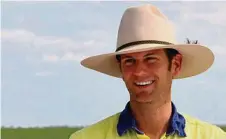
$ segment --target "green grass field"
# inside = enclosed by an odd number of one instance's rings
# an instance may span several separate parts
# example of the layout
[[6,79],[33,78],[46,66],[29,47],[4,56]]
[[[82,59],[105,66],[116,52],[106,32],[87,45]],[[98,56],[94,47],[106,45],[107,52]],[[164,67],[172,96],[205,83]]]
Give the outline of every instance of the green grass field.
[[1,139],[68,139],[71,134],[81,128],[77,128],[59,127],[49,127],[47,128],[2,128],[1,131]]
[[[68,139],[71,134],[81,128],[77,128],[59,127],[51,127],[47,128],[12,128],[2,128],[1,131],[1,139]],[[224,129],[222,130],[226,131],[226,126],[225,126],[221,128]]]
[[226,132],[226,126],[222,126],[221,128]]

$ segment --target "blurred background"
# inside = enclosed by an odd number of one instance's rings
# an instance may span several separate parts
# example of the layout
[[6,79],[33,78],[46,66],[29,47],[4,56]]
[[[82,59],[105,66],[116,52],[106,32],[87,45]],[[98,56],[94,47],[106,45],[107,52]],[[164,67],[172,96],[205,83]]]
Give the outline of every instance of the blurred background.
[[186,39],[197,40],[202,44],[210,48],[215,53],[215,62],[211,68],[204,73],[194,77],[181,80],[175,80],[173,84],[173,101],[176,105],[179,112],[188,114],[196,117],[200,119],[223,127],[226,123],[226,92],[225,88],[226,84],[226,43],[225,39],[226,35],[226,2],[117,2],[79,2],[75,1],[59,2],[15,2],[3,1],[1,4],[1,53],[1,115],[2,139],[51,138],[68,138],[69,134],[84,126],[94,123],[123,110],[129,98],[126,88],[121,80],[113,77],[107,76],[85,68],[80,65],[80,60],[88,56],[114,51],[116,46],[116,41],[118,26],[124,10],[130,6],[136,6],[141,4],[150,3],[158,7],[173,23],[175,27],[175,32],[179,43],[184,43]]

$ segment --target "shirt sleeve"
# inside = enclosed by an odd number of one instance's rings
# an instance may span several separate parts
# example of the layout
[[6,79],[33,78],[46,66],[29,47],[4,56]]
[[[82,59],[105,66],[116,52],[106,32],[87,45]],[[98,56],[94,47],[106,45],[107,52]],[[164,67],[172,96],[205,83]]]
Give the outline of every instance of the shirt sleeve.
[[78,130],[77,132],[74,132],[74,133],[70,135],[69,139],[83,139],[82,136],[82,134],[79,134]]
[[216,137],[213,138],[215,139],[226,139],[226,133],[223,129],[219,128],[218,129],[216,132]]

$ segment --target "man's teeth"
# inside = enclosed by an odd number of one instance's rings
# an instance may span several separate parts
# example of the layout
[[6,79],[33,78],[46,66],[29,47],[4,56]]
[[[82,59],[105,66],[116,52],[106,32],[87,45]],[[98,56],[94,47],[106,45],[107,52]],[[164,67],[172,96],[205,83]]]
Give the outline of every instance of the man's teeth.
[[136,85],[147,85],[153,83],[153,79],[152,81],[142,82],[136,82]]

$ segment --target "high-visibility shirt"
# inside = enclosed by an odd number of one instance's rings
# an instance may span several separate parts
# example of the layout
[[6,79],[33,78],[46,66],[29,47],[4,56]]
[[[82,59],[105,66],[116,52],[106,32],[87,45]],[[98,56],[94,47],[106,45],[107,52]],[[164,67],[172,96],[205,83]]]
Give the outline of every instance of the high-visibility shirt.
[[[98,122],[73,133],[70,137],[70,139],[148,139],[150,138],[146,135],[136,127],[136,121],[133,116],[128,102],[125,108],[122,112],[117,113],[102,120]],[[225,132],[220,128],[216,126],[206,122],[200,120],[188,115],[178,113],[174,104],[172,102],[172,112],[170,120],[168,129],[167,129],[166,133],[163,134],[160,139],[226,139],[226,132]]]

